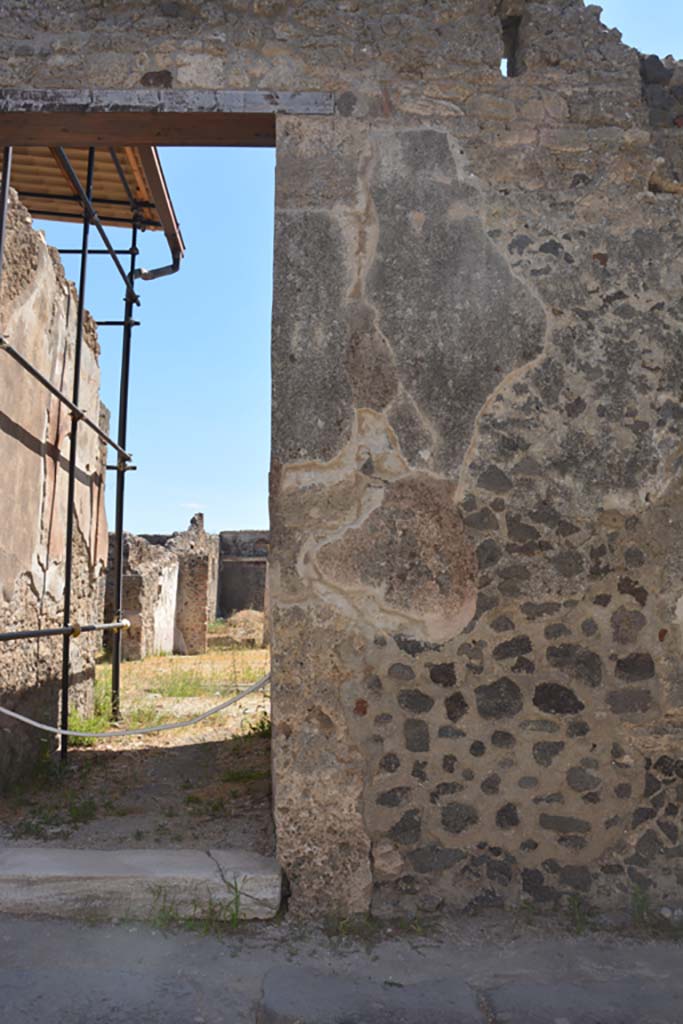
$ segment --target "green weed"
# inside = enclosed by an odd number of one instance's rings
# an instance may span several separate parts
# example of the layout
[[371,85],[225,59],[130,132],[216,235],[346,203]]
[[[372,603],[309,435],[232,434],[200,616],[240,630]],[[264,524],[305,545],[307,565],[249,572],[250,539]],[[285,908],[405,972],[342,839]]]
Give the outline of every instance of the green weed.
[[174,697],[179,698],[204,696],[211,682],[192,671],[179,671],[159,678],[159,691],[166,697]]
[[152,926],[164,931],[180,927],[206,935],[216,935],[222,933],[226,927],[237,928],[240,922],[241,904],[241,891],[236,878],[230,881],[223,878],[231,898],[227,901],[214,899],[210,892],[205,896],[194,898],[192,902],[192,917],[188,918],[182,916],[175,900],[160,886],[152,887],[153,899],[151,922]]
[[[84,716],[76,711],[72,712],[69,717],[69,728],[77,731],[90,732],[101,732],[108,731],[111,727],[111,665],[104,665],[97,668],[94,689],[94,710],[92,716]],[[93,747],[97,741],[89,737],[70,737],[70,745],[74,747]]]
[[130,709],[125,716],[125,727],[135,729],[156,726],[172,719],[167,719],[162,716],[156,708],[143,705],[139,705]]
[[159,886],[152,887],[153,899],[152,915],[150,923],[156,928],[162,931],[165,931],[177,926],[182,923],[182,919],[178,911],[177,905],[173,898],[172,899],[163,887]]
[[329,915],[324,921],[324,929],[329,938],[349,938],[360,942],[371,943],[379,940],[383,932],[385,926],[382,922],[368,914],[359,914],[346,917],[335,915]]
[[224,772],[221,777],[222,781],[229,783],[241,783],[261,780],[270,778],[270,770],[238,770],[229,770]]
[[71,831],[62,815],[58,812],[40,807],[37,807],[33,813],[24,817],[11,827],[12,838],[34,838],[42,840],[56,837],[55,829],[63,828],[59,835],[65,837],[69,835]]
[[567,910],[572,928],[577,935],[583,935],[589,926],[592,910],[583,898],[578,894],[571,894],[567,900]]
[[539,917],[539,905],[529,900],[524,899],[514,909],[515,917],[521,922],[526,925],[533,923]]
[[158,693],[165,697],[183,698],[188,697],[198,697],[210,695],[221,695],[234,692],[234,684],[223,679],[217,680],[211,675],[204,675],[195,671],[178,669],[178,670],[160,675],[155,680],[154,688],[148,688],[148,692]]
[[231,891],[232,896],[229,913],[230,913],[230,922],[232,927],[235,928],[239,925],[241,902],[241,892],[237,883],[237,879],[233,879],[228,891]]
[[93,820],[97,815],[97,806],[96,801],[92,798],[86,798],[82,800],[71,800],[68,805],[67,810],[68,815],[71,822],[78,825],[87,823]]
[[631,896],[631,916],[632,922],[635,927],[642,928],[646,927],[651,923],[652,915],[652,910],[649,896],[646,890],[640,886],[636,886],[632,891]]
[[252,721],[247,721],[244,727],[244,735],[248,737],[253,736],[265,738],[270,738],[272,734],[272,724],[270,716],[266,711],[262,711],[258,717]]

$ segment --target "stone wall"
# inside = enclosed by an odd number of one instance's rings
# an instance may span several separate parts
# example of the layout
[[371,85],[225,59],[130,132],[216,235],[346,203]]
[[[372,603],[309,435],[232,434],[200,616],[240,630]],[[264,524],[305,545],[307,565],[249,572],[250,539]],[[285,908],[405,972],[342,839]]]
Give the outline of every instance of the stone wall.
[[237,611],[247,609],[264,610],[266,602],[266,585],[267,561],[269,546],[269,531],[242,530],[244,531],[223,531],[220,535],[220,567],[218,591],[218,613],[220,617],[227,617]]
[[176,611],[176,653],[197,654],[206,652],[208,641],[208,624],[216,617],[219,565],[219,537],[205,533],[203,513],[192,517],[188,530],[174,535],[167,541],[167,548],[177,554],[179,565],[178,587]]
[[[65,409],[7,355],[0,352],[0,464],[4,468],[0,495],[0,631],[62,626],[70,417]],[[77,301],[74,285],[67,281],[56,250],[48,248],[42,235],[32,229],[30,216],[11,193],[0,297],[0,330],[23,356],[67,394],[71,393]],[[80,426],[76,485],[72,608],[73,620],[88,623],[102,621],[101,588],[107,537],[103,503],[105,448],[90,429]],[[61,638],[0,643],[0,703],[47,724],[57,725],[62,651]],[[0,790],[30,773],[43,753],[54,745],[39,732],[0,716]],[[101,641],[100,634],[83,634],[71,643],[71,706],[87,712],[92,704],[95,657]],[[98,342],[94,321],[86,314],[83,351],[80,404],[93,420],[107,419],[99,400]]]
[[269,549],[270,539],[268,530],[241,530],[237,531],[223,531],[219,534],[220,550],[221,557],[244,558],[267,558]]
[[[604,905],[627,905],[638,888],[670,904],[681,901],[683,543],[681,269],[680,125],[653,115],[667,99],[643,87],[680,81],[680,64],[664,83],[641,79],[641,58],[578,0],[433,0],[380,4],[235,0],[218,5],[158,2],[144,5],[47,0],[33,11],[11,0],[5,4],[1,81],[4,86],[322,89],[336,93],[334,117],[278,117],[273,373],[270,584],[272,597],[274,789],[279,858],[289,877],[294,912],[402,911],[532,901],[551,906],[571,896]],[[505,51],[513,77],[499,73]]]
[[654,190],[668,191],[679,195],[683,194],[683,149],[681,145],[681,132],[683,128],[683,62],[676,62],[669,58],[662,62],[655,54],[641,57],[640,64],[643,98],[648,108],[650,124],[657,129],[653,141],[661,156],[650,180],[650,187]]
[[209,591],[209,567],[207,554],[189,552],[179,557],[179,567],[175,619],[176,627],[175,652],[183,654],[196,654],[205,653],[207,649],[208,617],[207,598]]
[[249,609],[263,611],[265,607],[267,560],[263,558],[232,558],[226,557],[221,559],[221,568],[219,598],[219,609],[220,617],[226,618],[238,611]]
[[[126,544],[124,558],[124,607],[133,608],[142,625],[135,627],[134,639],[124,642],[125,656],[130,660],[161,651],[182,654],[201,654],[207,650],[208,624],[215,617],[217,601],[219,550],[218,537],[205,533],[203,514],[193,515],[188,530],[170,535],[127,535],[131,542]],[[165,623],[163,634],[158,633],[150,644],[139,645],[137,638],[141,628],[154,628],[153,623],[160,615]],[[145,590],[145,603],[141,605],[141,574],[162,572],[164,577],[158,591],[151,582]],[[110,601],[113,601],[113,547],[110,558]],[[168,629],[169,616],[174,625],[171,635]]]
[[[152,655],[173,652],[175,645],[176,600],[179,572],[178,559],[173,553],[140,537],[125,533],[123,549],[123,585],[122,614],[130,623],[130,627],[121,633],[121,655],[123,660],[138,660]],[[107,576],[105,607],[108,618],[115,618],[113,565],[114,555],[114,538],[111,534],[109,548],[109,570]]]

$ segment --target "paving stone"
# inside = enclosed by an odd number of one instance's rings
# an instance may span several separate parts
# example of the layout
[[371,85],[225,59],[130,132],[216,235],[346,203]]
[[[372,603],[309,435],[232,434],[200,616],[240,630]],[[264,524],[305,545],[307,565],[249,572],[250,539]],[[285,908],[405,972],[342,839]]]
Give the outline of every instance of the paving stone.
[[281,872],[275,860],[241,850],[98,850],[39,848],[0,849],[0,911],[19,915],[48,914],[53,917],[76,918],[84,914],[103,920],[122,918],[144,920],[152,919],[162,910],[180,918],[203,918],[219,906],[228,916],[234,906],[243,919],[274,917],[281,904]]
[[263,994],[257,1017],[258,1024],[426,1024],[484,1024],[485,1020],[478,1007],[476,995],[466,983],[456,977],[404,986],[395,982],[381,984],[359,978],[320,973],[296,967],[276,967],[264,979]]
[[676,1007],[666,986],[655,980],[621,978],[611,982],[574,984],[570,982],[557,982],[553,984],[536,984],[531,980],[509,982],[486,995],[494,1012],[496,1024],[680,1024],[681,1018],[680,1007]]

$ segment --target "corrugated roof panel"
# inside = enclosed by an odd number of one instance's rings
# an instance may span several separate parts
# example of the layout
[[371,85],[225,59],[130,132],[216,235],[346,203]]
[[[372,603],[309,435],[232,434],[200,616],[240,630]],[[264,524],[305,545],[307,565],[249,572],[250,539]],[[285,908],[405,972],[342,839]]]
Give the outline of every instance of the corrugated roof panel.
[[[155,146],[118,146],[112,150],[104,148],[96,149],[93,183],[92,203],[102,223],[107,226],[131,226],[135,215],[148,230],[164,230],[173,254],[183,256],[184,246]],[[11,184],[30,213],[37,218],[71,221],[82,221],[82,207],[76,191],[57,158],[55,150],[46,146],[13,147]],[[88,149],[83,147],[65,147],[65,153],[84,188],[87,175]],[[0,150],[0,168],[2,164],[2,150]]]

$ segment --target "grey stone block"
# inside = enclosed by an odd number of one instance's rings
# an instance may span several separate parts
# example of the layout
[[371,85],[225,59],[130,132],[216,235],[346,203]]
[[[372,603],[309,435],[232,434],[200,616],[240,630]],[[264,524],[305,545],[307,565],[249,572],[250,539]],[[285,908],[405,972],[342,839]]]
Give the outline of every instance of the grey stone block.
[[321,973],[294,967],[277,967],[270,971],[264,980],[262,1000],[257,1015],[257,1024],[426,1024],[484,1024],[484,1018],[478,1007],[475,995],[468,985],[457,977],[408,985],[401,985]]
[[276,861],[251,852],[235,850],[91,850],[40,848],[0,849],[0,911],[17,915],[42,914],[62,918],[77,918],[85,914],[101,920],[124,919],[152,920],[161,913],[180,919],[205,917],[222,912],[229,918],[234,911],[242,918],[272,918],[279,909],[281,894],[281,873]]
[[535,984],[527,980],[511,982],[487,994],[497,1024],[681,1024],[680,1005],[666,984],[658,981],[647,982],[641,977],[629,979],[622,978],[602,983],[575,984],[570,982],[558,982],[551,984]]

